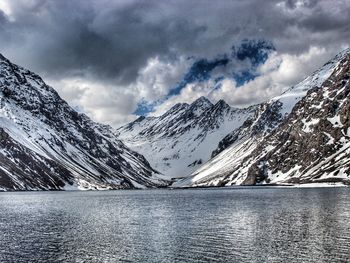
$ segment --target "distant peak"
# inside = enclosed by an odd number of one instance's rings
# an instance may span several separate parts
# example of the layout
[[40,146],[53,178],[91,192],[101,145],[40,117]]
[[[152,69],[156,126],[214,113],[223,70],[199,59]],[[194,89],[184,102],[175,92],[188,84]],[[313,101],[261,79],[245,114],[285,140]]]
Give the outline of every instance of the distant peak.
[[208,98],[207,98],[203,96],[200,97],[194,101],[191,105],[192,107],[197,106],[205,107],[209,107],[213,106],[213,105]]

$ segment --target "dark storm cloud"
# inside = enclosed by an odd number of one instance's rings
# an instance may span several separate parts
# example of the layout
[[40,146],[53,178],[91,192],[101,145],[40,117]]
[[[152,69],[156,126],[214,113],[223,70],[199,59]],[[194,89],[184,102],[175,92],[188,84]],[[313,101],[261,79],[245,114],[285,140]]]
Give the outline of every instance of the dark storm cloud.
[[[247,37],[264,38],[274,42],[278,49],[285,51],[294,46],[294,52],[299,52],[320,39],[313,34],[334,30],[332,36],[343,42],[349,40],[349,33],[344,29],[349,27],[349,2],[339,1],[342,6],[337,12],[329,12],[328,7],[334,9],[338,1],[262,1],[258,0],[234,1],[116,1],[94,1],[88,0],[80,1],[62,0],[58,1],[40,0],[31,1],[8,1],[13,18],[10,24],[0,12],[2,35],[0,42],[3,50],[8,51],[17,60],[46,75],[91,74],[100,79],[112,79],[124,84],[134,81],[140,68],[144,66],[149,58],[157,55],[165,59],[171,60],[174,54],[199,55],[215,55],[235,42]],[[305,40],[299,38],[298,31],[305,35]],[[293,34],[287,31],[293,27]],[[307,9],[314,9],[309,14]]]
[[[43,76],[49,84],[53,83],[61,95],[70,103],[83,109],[100,121],[119,123],[128,114],[128,119],[136,109],[139,102],[146,98],[147,103],[165,98],[170,89],[182,81],[191,65],[187,57],[212,61],[221,54],[226,53],[245,39],[262,39],[271,42],[279,55],[287,54],[294,55],[307,54],[313,46],[322,51],[314,65],[308,67],[308,72],[315,69],[324,61],[350,44],[350,0],[221,0],[217,1],[201,0],[76,0],[0,0],[0,52],[13,61],[30,69]],[[241,89],[239,94],[249,104],[258,102],[250,97],[257,92],[243,93],[245,89]],[[293,80],[297,81],[305,72],[293,72]],[[157,64],[150,67],[152,61]]]
[[11,47],[18,48],[19,44],[24,46],[26,54],[20,54],[29,61],[36,61],[37,65],[33,65],[37,70],[59,75],[71,72],[79,73],[90,72],[101,78],[117,78],[122,81],[131,81],[135,79],[137,72],[146,62],[148,58],[157,55],[167,57],[171,54],[170,49],[175,47],[179,41],[182,47],[190,46],[191,40],[196,38],[206,29],[204,25],[191,24],[188,20],[174,19],[166,16],[158,6],[148,2],[140,2],[120,4],[115,4],[111,2],[73,1],[59,0],[61,1],[38,1],[28,6],[16,1],[10,3],[13,11],[14,20],[9,26],[8,30],[14,38]]

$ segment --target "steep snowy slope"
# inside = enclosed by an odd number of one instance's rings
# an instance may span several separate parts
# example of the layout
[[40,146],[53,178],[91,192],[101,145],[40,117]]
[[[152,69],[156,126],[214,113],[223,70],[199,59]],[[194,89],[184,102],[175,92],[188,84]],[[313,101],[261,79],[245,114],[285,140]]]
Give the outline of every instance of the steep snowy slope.
[[85,189],[151,187],[163,186],[167,183],[158,178],[156,173],[143,156],[127,148],[123,143],[116,139],[115,133],[111,127],[98,124],[89,119],[86,115],[77,113],[66,102],[61,99],[55,90],[45,84],[39,76],[13,64],[0,54],[0,161],[0,189],[7,190],[63,189],[74,188],[80,188]]
[[120,139],[124,141],[127,146],[136,151],[144,155],[154,168],[162,173],[165,178],[179,178],[190,174],[211,157],[211,152],[216,148],[219,141],[231,131],[242,125],[246,119],[252,116],[256,110],[255,106],[245,109],[240,109],[232,108],[222,100],[218,101],[216,104],[212,104],[208,99],[202,97],[190,104],[177,104],[164,114],[158,117],[141,117],[133,122],[118,129]]
[[244,161],[250,165],[243,183],[250,184],[265,182],[305,183],[316,182],[342,182],[350,184],[350,68],[350,54],[347,54],[339,64],[332,74],[323,84],[321,88],[315,87],[295,106],[286,120],[279,127],[266,137],[249,158]]
[[[300,105],[299,101],[307,100],[310,96],[310,90],[322,92],[320,87],[325,81],[325,84],[332,80],[333,76],[328,80],[333,72],[338,72],[338,65],[342,66],[343,60],[347,60],[349,56],[350,50],[348,49],[341,53],[299,84],[289,89],[281,95],[261,105],[259,110],[255,116],[247,121],[240,127],[229,134],[220,142],[218,147],[213,153],[213,158],[202,166],[189,177],[174,184],[174,186],[197,186],[220,185],[245,184],[252,184],[266,182],[276,183],[281,182],[303,182],[317,181],[315,176],[308,175],[312,166],[317,171],[316,161],[302,165],[297,163],[292,167],[276,170],[278,164],[282,165],[289,160],[296,161],[296,157],[286,150],[282,158],[275,159],[281,149],[274,144],[287,141],[292,145],[298,142],[287,140],[283,140],[283,136],[278,137],[274,143],[267,143],[267,139],[276,138],[273,134],[284,127],[288,121],[289,129],[285,128],[284,137],[290,133],[292,128],[296,126],[300,116],[291,121],[290,112],[295,112]],[[303,116],[308,120],[304,122],[311,127],[313,123],[309,123],[315,113],[310,111],[307,107],[321,107],[322,101],[327,99],[319,96],[318,106],[312,105],[306,105],[297,110],[301,112],[305,112]],[[290,179],[292,175],[305,177],[309,176],[309,180],[300,180]],[[305,151],[304,154],[298,153],[299,161],[304,158],[308,159],[309,152]],[[312,150],[305,147],[311,138],[304,136],[302,144],[305,149]],[[270,162],[275,162],[275,166],[273,172],[269,169]],[[329,125],[327,134],[333,134],[334,128]],[[320,145],[318,155],[322,157],[321,153],[325,154],[322,149],[323,145]],[[338,90],[338,86],[334,83],[332,87]],[[334,143],[344,145],[342,143],[334,141]],[[319,108],[321,112],[326,109]],[[308,91],[309,95],[305,97]],[[345,136],[344,138],[340,140],[346,140]],[[322,177],[326,176],[324,172]]]

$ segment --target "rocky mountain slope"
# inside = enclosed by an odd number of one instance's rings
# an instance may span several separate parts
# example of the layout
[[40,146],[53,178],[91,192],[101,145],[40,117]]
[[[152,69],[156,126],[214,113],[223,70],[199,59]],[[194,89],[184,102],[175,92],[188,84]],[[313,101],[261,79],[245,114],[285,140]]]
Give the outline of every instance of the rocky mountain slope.
[[56,91],[44,83],[38,75],[15,65],[0,55],[0,190],[49,190],[72,189],[105,189],[165,187],[174,179],[173,187],[245,185],[273,183],[281,184],[323,182],[341,182],[346,184],[350,183],[350,129],[350,84],[350,49],[341,53],[299,84],[290,88],[280,96],[261,104],[244,109],[232,108],[222,100],[214,104],[203,96],[190,104],[177,104],[160,117],[142,117],[116,130],[109,126],[96,123],[83,114],[79,114],[60,98]]
[[137,188],[166,186],[167,182],[158,178],[157,173],[143,156],[127,148],[116,136],[115,132],[111,127],[96,123],[83,114],[79,114],[60,98],[56,91],[44,83],[42,79],[37,75],[12,63],[0,54],[0,190],[20,190],[99,189]]
[[350,49],[343,51],[329,62],[302,82],[288,90],[280,96],[260,105],[256,114],[230,133],[220,142],[218,147],[212,154],[213,158],[203,165],[189,177],[175,183],[174,186],[216,186],[240,184],[246,185],[266,183],[299,183],[322,182],[340,182],[349,183],[350,179],[349,164],[349,125],[349,75]]
[[163,174],[164,178],[169,179],[182,177],[190,174],[194,171],[201,165],[210,159],[211,153],[217,146],[218,142],[222,139],[231,131],[239,127],[244,123],[246,119],[252,117],[256,110],[255,106],[243,109],[232,108],[222,100],[218,101],[216,104],[212,104],[208,99],[202,97],[190,104],[177,104],[164,114],[158,117],[141,117],[133,122],[118,129],[120,139],[129,147],[134,150],[143,154],[153,167]]

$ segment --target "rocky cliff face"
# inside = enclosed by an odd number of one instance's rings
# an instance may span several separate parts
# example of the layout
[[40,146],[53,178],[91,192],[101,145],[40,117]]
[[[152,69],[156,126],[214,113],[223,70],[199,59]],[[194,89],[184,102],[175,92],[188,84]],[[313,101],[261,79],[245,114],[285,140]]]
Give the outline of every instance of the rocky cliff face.
[[256,109],[255,105],[246,109],[238,109],[230,107],[227,103],[222,100],[218,101],[216,104],[212,104],[208,99],[202,97],[190,104],[177,104],[164,114],[158,117],[141,117],[133,122],[118,129],[120,139],[124,141],[126,145],[132,149],[141,153],[148,159],[153,167],[164,175],[167,179],[183,177],[189,175],[201,165],[210,159],[212,151],[216,149],[218,142],[222,139],[231,131],[239,127],[250,117],[254,115]]
[[96,123],[83,114],[79,114],[60,98],[56,91],[44,83],[42,79],[37,75],[12,63],[4,57],[0,55],[0,129],[1,133],[0,154],[0,189],[9,190],[65,189],[73,188],[92,189],[110,189],[163,186],[167,183],[157,177],[157,173],[149,164],[143,156],[127,148],[121,141],[116,138],[115,132],[111,127]]
[[349,74],[348,66],[350,50],[346,50],[337,56],[299,84],[288,89],[285,93],[261,105],[255,115],[246,120],[243,125],[234,130],[219,143],[218,147],[212,154],[213,158],[203,165],[189,177],[174,184],[174,186],[209,186],[242,184],[246,185],[264,183],[298,183],[321,182],[348,182],[349,173],[347,156],[348,135],[348,110],[349,98],[347,89]]
[[350,182],[350,87],[350,54],[347,54],[339,64],[330,77],[319,87],[312,88],[308,93],[293,109],[290,115],[279,127],[266,137],[253,153],[246,161],[254,160],[248,171],[245,182],[252,183],[258,183],[263,181],[270,182],[300,183],[319,182],[330,182],[341,181],[346,183]]

